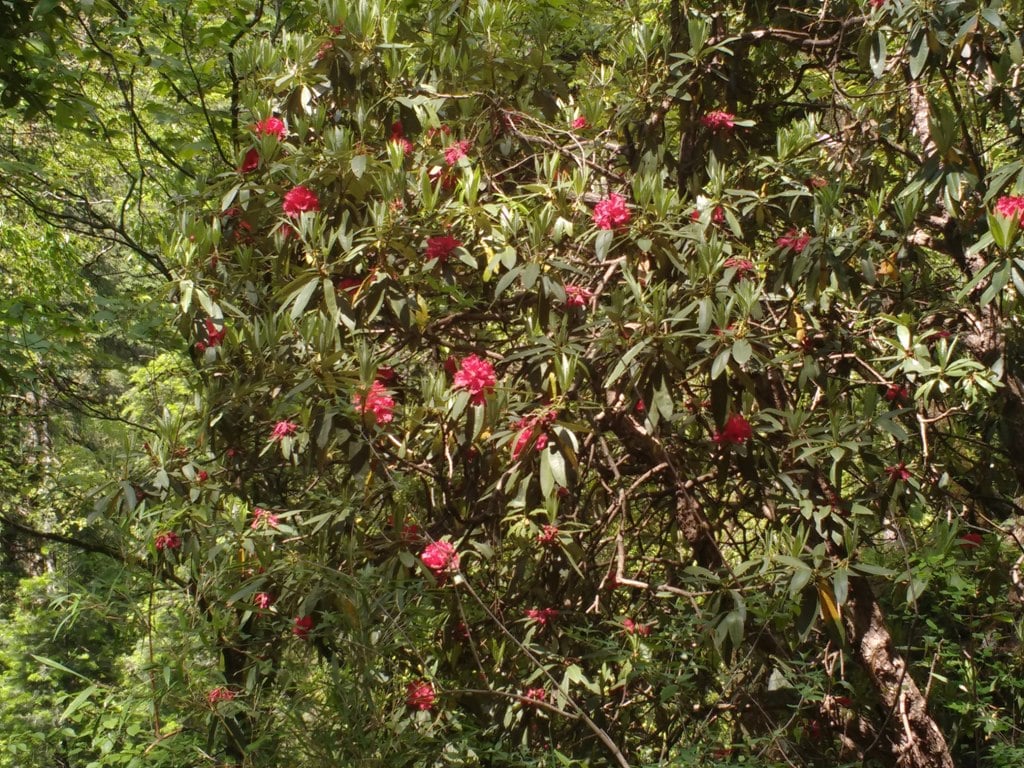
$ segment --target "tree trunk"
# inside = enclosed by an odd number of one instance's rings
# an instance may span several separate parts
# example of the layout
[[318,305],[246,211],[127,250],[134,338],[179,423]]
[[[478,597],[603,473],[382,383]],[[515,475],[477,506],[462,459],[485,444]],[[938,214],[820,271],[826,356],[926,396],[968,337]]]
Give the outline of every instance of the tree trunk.
[[857,661],[867,673],[887,710],[887,716],[883,727],[892,749],[896,765],[902,768],[953,768],[953,762],[944,735],[928,713],[925,698],[908,671],[905,660],[895,652],[891,636],[870,585],[865,579],[850,577],[849,596],[845,609],[845,622],[852,650]]

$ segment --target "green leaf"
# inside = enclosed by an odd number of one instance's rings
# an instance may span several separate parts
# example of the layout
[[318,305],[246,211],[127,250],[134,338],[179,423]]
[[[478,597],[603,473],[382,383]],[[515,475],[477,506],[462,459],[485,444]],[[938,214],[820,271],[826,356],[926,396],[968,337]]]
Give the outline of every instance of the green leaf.
[[742,366],[748,362],[752,354],[752,348],[750,342],[744,338],[739,338],[734,342],[731,353],[731,357],[737,364]]
[[613,230],[600,230],[595,239],[595,252],[597,260],[602,263],[606,260],[614,235]]
[[910,50],[909,67],[911,78],[916,81],[925,69],[928,59],[929,51],[927,30],[922,27],[912,39],[910,45]]
[[883,76],[885,69],[887,53],[886,48],[886,38],[884,32],[880,30],[875,33],[871,41],[869,56],[869,62],[870,68],[875,78],[879,79]]

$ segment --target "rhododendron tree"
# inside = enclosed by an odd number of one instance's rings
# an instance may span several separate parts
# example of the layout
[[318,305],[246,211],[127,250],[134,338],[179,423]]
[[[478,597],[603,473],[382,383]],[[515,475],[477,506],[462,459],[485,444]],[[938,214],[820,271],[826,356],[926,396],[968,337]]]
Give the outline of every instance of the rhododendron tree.
[[[877,764],[944,768],[1017,750],[1015,682],[976,683],[986,672],[948,649],[965,641],[946,610],[1004,580],[1018,557],[1009,530],[1024,472],[1011,458],[1024,449],[1024,385],[1015,315],[1024,285],[1019,227],[1024,168],[1018,157],[1019,10],[993,6],[973,20],[917,2],[778,6],[769,3],[603,4],[569,8],[369,3],[297,10],[231,52],[243,72],[223,172],[201,175],[166,246],[181,327],[196,353],[195,413],[152,427],[162,437],[138,456],[153,495],[125,529],[143,531],[136,548],[203,627],[230,701],[208,725],[217,759],[236,764],[718,765],[732,760],[761,765]],[[1020,668],[1001,644],[1020,617],[1016,602],[991,619],[974,649]],[[201,459],[174,452],[182,420],[196,433]],[[187,547],[156,543],[173,527]],[[992,534],[968,552],[969,530]],[[988,581],[969,574],[982,561]]]

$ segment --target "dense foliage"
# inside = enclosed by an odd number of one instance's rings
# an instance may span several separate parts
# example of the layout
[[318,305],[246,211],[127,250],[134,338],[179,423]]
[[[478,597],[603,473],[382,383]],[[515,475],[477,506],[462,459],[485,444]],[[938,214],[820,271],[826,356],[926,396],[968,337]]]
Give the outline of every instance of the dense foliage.
[[[66,488],[66,503],[45,511],[24,501],[3,507],[2,535],[40,553],[11,563],[0,680],[14,729],[0,741],[9,765],[282,765],[1018,765],[1022,756],[1020,464],[1024,395],[1016,317],[1024,276],[1018,229],[1024,205],[1020,95],[1022,9],[1015,3],[908,0],[827,3],[362,2],[314,5],[92,4],[69,8],[59,60],[78,90],[70,106],[31,118],[63,138],[89,134],[80,176],[29,139],[5,151],[3,183],[27,232],[82,291],[70,312],[74,349],[58,349],[61,371],[36,376],[59,316],[19,297],[4,321],[4,385],[22,408],[8,441],[24,449],[3,458],[5,489]],[[99,409],[116,409],[124,442],[80,455],[89,435],[49,427],[81,422],[73,407],[39,429],[42,397],[68,379]],[[123,347],[101,359],[106,319],[144,302],[161,279],[179,334],[157,352],[161,310],[141,312]],[[76,260],[91,237],[137,265],[119,293]],[[22,293],[45,297],[28,240],[10,245]],[[60,471],[75,466],[96,482],[89,508]],[[116,296],[109,317],[84,310],[97,294]]]

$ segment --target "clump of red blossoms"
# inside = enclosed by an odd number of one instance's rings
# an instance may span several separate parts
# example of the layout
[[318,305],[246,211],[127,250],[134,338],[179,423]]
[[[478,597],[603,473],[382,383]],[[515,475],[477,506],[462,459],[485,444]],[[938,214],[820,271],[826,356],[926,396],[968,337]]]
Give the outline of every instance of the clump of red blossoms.
[[174,532],[164,532],[157,535],[154,540],[154,546],[159,551],[178,549],[181,545],[181,538]]
[[1000,215],[1007,218],[1015,218],[1019,220],[1024,216],[1024,196],[1003,196],[998,199],[994,208],[995,212]]
[[390,142],[398,144],[402,151],[403,155],[407,155],[413,152],[413,144],[405,137],[404,130],[401,123],[397,121],[392,124],[391,131]]
[[293,635],[303,639],[307,637],[314,626],[314,621],[313,616],[308,616],[295,617],[293,628]]
[[284,213],[291,218],[299,218],[303,212],[314,212],[320,210],[320,204],[317,195],[310,189],[302,185],[297,185],[287,192],[284,196],[282,206]]
[[257,608],[264,610],[268,609],[273,604],[274,600],[273,596],[269,593],[265,592],[258,592],[254,597],[253,601]]
[[426,256],[428,260],[435,259],[442,263],[446,262],[448,258],[455,249],[463,245],[461,241],[453,237],[447,236],[432,236],[427,239]]
[[533,609],[528,609],[525,613],[527,618],[534,621],[542,627],[546,627],[556,619],[559,615],[559,611],[553,608]]
[[727,258],[724,263],[724,268],[735,268],[737,278],[741,280],[745,279],[756,274],[756,268],[752,261],[740,258]]
[[283,141],[287,136],[288,132],[284,122],[279,118],[271,116],[259,121],[253,125],[252,129],[257,136],[274,136]]
[[381,381],[375,381],[364,394],[357,393],[353,398],[353,404],[356,410],[361,413],[371,413],[377,425],[392,422],[395,405],[394,399],[387,394],[387,390]]
[[447,541],[440,540],[431,543],[426,546],[421,555],[421,559],[428,569],[438,576],[451,572],[457,571],[459,567],[459,557],[453,545]]
[[909,399],[909,392],[906,386],[894,384],[888,386],[883,396],[886,401],[893,403],[902,403]]
[[253,519],[250,526],[252,530],[257,530],[262,527],[277,528],[279,523],[278,516],[265,509],[256,506],[253,510]]
[[426,681],[420,680],[408,684],[407,688],[406,703],[408,707],[421,711],[428,711],[433,708],[436,701],[436,693],[432,684]]
[[776,244],[783,248],[790,248],[794,253],[799,253],[803,251],[809,243],[811,238],[807,233],[799,233],[794,229],[790,229],[786,234],[776,239]]
[[218,686],[210,690],[207,694],[206,698],[207,702],[211,707],[221,702],[228,702],[234,700],[237,695],[229,689],[222,686]]
[[460,368],[454,373],[453,388],[467,390],[471,395],[471,402],[475,405],[482,405],[487,394],[493,392],[496,385],[496,377],[493,365],[489,362],[474,354],[468,356],[461,361]]
[[252,148],[247,151],[242,163],[237,170],[241,173],[248,173],[258,168],[260,164],[260,156],[259,152],[256,148]]
[[603,199],[596,204],[593,213],[594,224],[601,230],[616,230],[626,227],[630,222],[631,214],[622,196],[616,193],[611,193],[607,198]]
[[196,478],[198,483],[203,483],[207,481],[209,476],[207,470],[199,470],[196,474]]
[[585,116],[582,115],[575,118],[572,122],[572,128],[576,130],[580,130],[584,129],[588,127],[588,122]]
[[472,144],[469,140],[460,140],[453,143],[446,148],[444,152],[445,159],[447,166],[453,166],[461,159],[466,156],[469,149],[471,148]]
[[651,629],[649,625],[635,622],[630,618],[623,619],[623,627],[626,633],[646,637],[650,635]]
[[549,441],[546,432],[547,427],[557,419],[556,411],[550,410],[538,415],[520,418],[515,424],[515,428],[520,430],[512,447],[512,460],[516,462],[532,443],[535,450],[540,451],[544,449]]
[[564,287],[566,298],[566,307],[571,308],[582,308],[587,306],[593,296],[592,292],[581,286],[573,284],[566,284]]
[[732,130],[735,126],[735,115],[724,111],[711,111],[701,118],[702,125],[714,131]]
[[549,546],[553,546],[559,544],[559,529],[557,526],[550,524],[546,524],[542,526],[541,532],[537,537],[537,542],[542,545]]
[[[711,222],[715,224],[720,224],[725,222],[725,214],[724,209],[721,205],[713,207],[711,217]],[[696,209],[691,212],[691,220],[697,221],[701,218],[702,210]]]
[[523,697],[532,702],[544,702],[546,698],[546,691],[541,687],[535,687],[524,690]]
[[298,428],[298,424],[287,420],[276,422],[271,434],[271,439],[276,441],[294,435]]
[[204,327],[206,334],[206,347],[215,347],[220,345],[226,333],[224,328],[218,329],[215,323],[210,317],[204,318]]
[[752,430],[749,423],[742,414],[733,414],[728,419],[725,425],[721,431],[714,434],[712,438],[715,443],[725,446],[735,444],[742,444],[752,437]]
[[894,480],[907,481],[911,478],[911,473],[907,468],[905,462],[899,462],[898,464],[886,467],[885,472]]
[[972,531],[961,536],[959,540],[961,548],[965,550],[980,547],[983,542],[983,534]]

